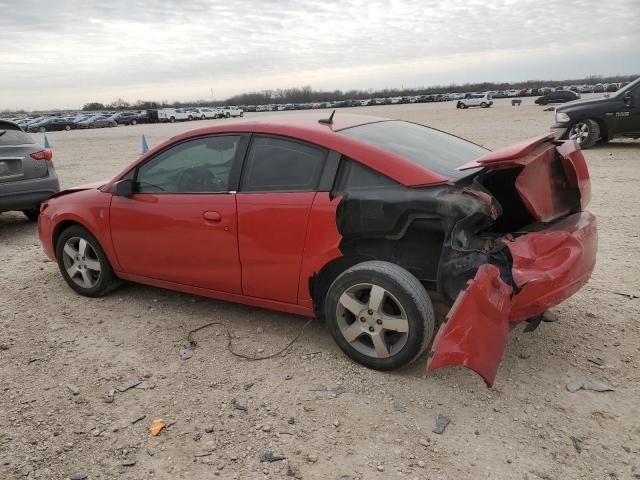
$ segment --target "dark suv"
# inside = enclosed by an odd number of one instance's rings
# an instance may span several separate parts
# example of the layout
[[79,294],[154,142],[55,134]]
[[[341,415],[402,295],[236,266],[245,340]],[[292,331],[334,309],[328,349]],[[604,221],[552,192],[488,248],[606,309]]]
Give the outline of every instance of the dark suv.
[[539,105],[546,105],[550,103],[565,103],[571,101],[576,100],[580,98],[579,94],[573,91],[569,90],[558,90],[560,91],[555,91],[542,96],[536,99],[535,103]]
[[551,129],[558,134],[560,138],[574,139],[583,149],[591,147],[598,141],[607,141],[617,137],[640,138],[640,78],[610,96],[606,96],[574,102],[557,108],[555,122]]
[[16,210],[21,211],[32,221],[37,221],[40,203],[59,191],[59,182],[52,161],[52,152],[37,143],[15,123],[0,119],[0,212]]
[[113,120],[119,125],[136,125],[138,118],[138,112],[132,112],[126,111],[128,112],[122,112],[116,113],[110,117]]

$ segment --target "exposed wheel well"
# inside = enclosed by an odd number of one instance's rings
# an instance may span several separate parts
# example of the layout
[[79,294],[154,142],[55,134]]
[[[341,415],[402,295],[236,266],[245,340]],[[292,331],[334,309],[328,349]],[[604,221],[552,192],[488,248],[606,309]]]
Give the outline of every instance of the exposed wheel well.
[[319,315],[323,315],[324,301],[325,297],[331,285],[337,277],[349,268],[359,263],[374,259],[363,256],[342,256],[328,262],[323,268],[309,279],[309,290],[314,306],[315,311]]

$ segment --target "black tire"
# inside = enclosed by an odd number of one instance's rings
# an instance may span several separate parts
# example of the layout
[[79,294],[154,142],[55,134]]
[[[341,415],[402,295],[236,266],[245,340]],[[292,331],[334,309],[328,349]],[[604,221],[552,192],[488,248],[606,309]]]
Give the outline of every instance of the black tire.
[[132,119],[134,120],[131,120],[130,125],[135,126],[137,124],[137,120],[136,119]]
[[201,118],[201,120],[205,120],[206,119],[205,115],[203,115],[199,118]]
[[65,125],[64,129],[67,131],[70,131],[71,130],[71,126],[69,125]]
[[[327,327],[337,344],[350,358],[368,368],[379,370],[394,370],[412,363],[426,348],[433,338],[435,323],[435,318],[432,303],[423,285],[410,272],[399,266],[385,261],[368,261],[356,265],[343,272],[330,286],[325,299],[324,310]],[[365,354],[346,339],[341,330],[340,322],[344,324],[346,316],[352,316],[350,325],[363,320],[345,310],[341,315],[342,319],[338,319],[340,298],[346,292],[363,284],[372,284],[385,290],[385,301],[389,301],[389,293],[392,297],[392,301],[397,301],[404,311],[408,325],[405,340],[396,352],[384,358]],[[357,341],[366,340],[366,331],[355,340]],[[361,324],[366,328],[372,329],[365,323]],[[375,311],[373,316],[382,315]],[[389,332],[393,335],[399,332]]]
[[34,209],[24,210],[22,212],[27,218],[29,220],[32,222],[37,222],[39,217],[39,208]]
[[[75,225],[64,230],[60,235],[56,244],[56,256],[58,265],[62,275],[69,286],[75,291],[81,295],[89,297],[99,297],[108,293],[118,287],[121,283],[115,275],[108,259],[96,238],[87,230],[83,226]],[[100,273],[95,284],[90,288],[84,288],[71,279],[64,264],[63,251],[68,240],[77,237],[85,240],[91,247],[95,253],[100,264]]]
[[225,118],[230,118],[230,114],[228,111],[225,116],[227,117]]
[[489,105],[485,102],[482,102],[481,105],[482,108],[487,108],[488,106]]
[[600,126],[595,120],[589,119],[581,120],[575,123],[568,129],[567,138],[576,140],[575,141],[580,145],[581,149],[587,149],[595,145],[600,138]]
[[243,111],[240,112],[240,117],[243,117]]
[[48,130],[44,127],[39,127],[38,130],[38,132],[43,133],[47,131]]
[[193,120],[193,116],[191,115],[188,116],[188,121],[192,121]]
[[457,103],[457,108],[460,109],[462,108],[462,103],[460,102]]
[[171,116],[173,117],[170,117],[170,123],[174,123],[176,121],[175,117]]

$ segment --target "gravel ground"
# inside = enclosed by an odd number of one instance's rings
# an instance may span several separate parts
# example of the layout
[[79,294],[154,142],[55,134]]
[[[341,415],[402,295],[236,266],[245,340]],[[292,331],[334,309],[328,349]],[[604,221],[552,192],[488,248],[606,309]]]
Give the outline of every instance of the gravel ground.
[[[318,321],[313,322],[290,350],[274,359],[254,362],[237,359],[227,351],[224,330],[215,326],[196,333],[198,344],[191,359],[184,361],[178,355],[190,330],[213,320],[229,324],[236,350],[261,356],[281,349],[303,326],[306,319],[128,283],[102,299],[86,299],[72,292],[40,248],[35,226],[14,212],[0,215],[0,412],[0,478],[179,479],[221,478],[230,479],[290,478],[319,479],[617,479],[640,478],[639,326],[640,300],[622,294],[640,294],[640,172],[640,141],[618,140],[585,152],[593,180],[592,210],[598,217],[600,232],[599,260],[591,282],[573,297],[554,309],[559,321],[544,324],[533,333],[513,331],[494,388],[488,390],[478,376],[464,369],[447,368],[425,376],[425,356],[401,372],[379,373],[357,366],[340,352]],[[456,110],[454,103],[353,108],[354,112],[420,121],[495,149],[547,131],[554,115],[526,99],[521,107],[511,107],[507,100],[498,100],[492,109]],[[152,146],[177,133],[216,121],[49,133],[63,187],[109,178],[138,156],[142,132]],[[566,384],[578,380],[606,382],[615,392],[567,391]],[[167,425],[157,437],[151,437],[147,428],[158,417]],[[438,414],[451,420],[443,434],[432,433]],[[122,393],[116,387],[134,378],[143,381]],[[287,459],[260,463],[264,451]],[[104,399],[114,389],[113,402]]]

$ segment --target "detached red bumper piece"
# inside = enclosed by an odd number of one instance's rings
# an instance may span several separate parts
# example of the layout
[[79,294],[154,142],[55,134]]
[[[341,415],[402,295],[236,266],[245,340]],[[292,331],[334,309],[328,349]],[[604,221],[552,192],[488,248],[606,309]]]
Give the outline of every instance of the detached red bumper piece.
[[571,296],[587,282],[595,266],[597,246],[596,218],[589,212],[585,211],[564,218],[541,231],[525,234],[512,241],[504,241],[513,258],[512,275],[517,288],[516,292],[501,279],[497,267],[489,264],[482,265],[474,278],[459,295],[435,338],[427,368],[431,371],[444,366],[464,366],[473,370],[480,375],[488,386],[492,386],[506,345],[508,333],[517,323],[542,313]]

